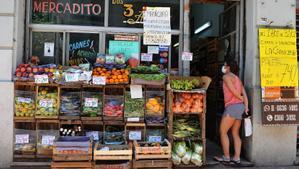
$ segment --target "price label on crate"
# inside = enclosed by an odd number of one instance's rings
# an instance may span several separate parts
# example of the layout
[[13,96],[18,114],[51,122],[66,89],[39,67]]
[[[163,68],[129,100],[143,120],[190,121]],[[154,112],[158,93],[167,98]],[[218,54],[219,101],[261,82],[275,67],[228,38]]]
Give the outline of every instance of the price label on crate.
[[68,82],[78,82],[79,80],[79,73],[65,73],[65,81]]
[[17,100],[17,102],[22,103],[31,103],[32,101],[32,99],[30,98],[18,97]]
[[98,98],[85,98],[84,106],[87,107],[91,107],[95,108],[98,107]]
[[151,142],[161,142],[162,141],[162,137],[160,136],[149,136],[148,141]]
[[92,79],[93,84],[100,85],[106,85],[106,77],[102,76],[93,76],[93,81]]
[[39,102],[39,106],[45,108],[49,108],[53,107],[54,103],[54,100],[52,99],[41,99]]
[[35,82],[36,83],[38,84],[49,83],[49,79],[47,75],[36,75],[34,76]]
[[133,117],[131,118],[127,118],[127,121],[130,122],[139,122],[140,118],[138,117]]
[[86,136],[88,137],[92,137],[94,141],[95,140],[99,140],[99,132],[97,131],[89,131],[91,132],[86,132]]
[[29,134],[18,134],[16,135],[15,136],[15,143],[18,144],[28,144],[29,142]]
[[43,137],[42,135],[42,145],[53,145],[54,144],[55,136],[48,135],[44,135]]
[[129,131],[129,140],[141,140],[141,131]]

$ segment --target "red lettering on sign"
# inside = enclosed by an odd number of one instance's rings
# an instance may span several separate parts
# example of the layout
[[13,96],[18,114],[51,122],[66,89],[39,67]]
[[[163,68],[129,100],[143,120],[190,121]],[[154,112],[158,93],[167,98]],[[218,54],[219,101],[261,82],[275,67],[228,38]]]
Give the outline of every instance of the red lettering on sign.
[[75,14],[79,14],[80,12],[80,5],[78,3],[74,3],[73,6],[73,12],[71,13]]
[[84,6],[87,6],[87,14],[90,15],[91,13],[90,7],[94,4],[87,4]]
[[68,2],[65,6],[64,13],[63,11],[64,15],[68,9],[69,13],[71,13],[72,12],[70,6]]
[[43,2],[42,5],[42,12],[44,13],[48,11],[48,2]]
[[[102,14],[101,13],[101,6],[97,4],[95,4],[92,9],[93,14],[98,15]],[[96,9],[97,7],[97,11]]]
[[49,9],[49,13],[55,13],[56,5],[54,2],[50,2]]
[[58,3],[56,6],[56,11],[57,13],[61,13],[63,12],[59,10],[61,6],[62,8],[63,6],[63,4],[62,3]]
[[41,3],[39,3],[35,1],[34,4],[33,12],[41,12],[42,7]]

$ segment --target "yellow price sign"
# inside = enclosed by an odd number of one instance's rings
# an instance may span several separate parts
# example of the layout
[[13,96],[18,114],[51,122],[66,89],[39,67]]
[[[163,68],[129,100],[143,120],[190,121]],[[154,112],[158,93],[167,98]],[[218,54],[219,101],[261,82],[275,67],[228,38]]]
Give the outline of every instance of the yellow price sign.
[[259,28],[259,39],[260,59],[261,87],[286,86],[293,87],[298,86],[298,68],[297,59],[296,36],[296,29],[277,29]]

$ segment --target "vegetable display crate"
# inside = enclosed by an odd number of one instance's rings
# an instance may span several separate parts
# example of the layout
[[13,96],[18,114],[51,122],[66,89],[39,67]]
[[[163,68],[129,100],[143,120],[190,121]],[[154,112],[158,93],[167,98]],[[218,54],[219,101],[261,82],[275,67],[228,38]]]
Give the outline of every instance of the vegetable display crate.
[[58,119],[59,112],[60,98],[59,100],[60,93],[60,89],[58,85],[56,84],[37,84],[36,87],[36,95],[37,93],[36,100],[36,111],[35,118],[38,119]]
[[94,161],[105,161],[118,160],[116,161],[122,160],[126,160],[131,161],[132,159],[133,152],[132,148],[132,144],[124,145],[102,145],[97,143],[94,148],[94,158],[93,156]]
[[144,141],[145,139],[146,127],[145,123],[126,123],[125,128],[126,139],[129,141]]
[[[126,89],[125,96],[125,100],[124,113],[125,121],[129,123],[137,123],[144,122],[145,106],[145,92],[143,92],[142,97],[143,98],[131,98],[131,90],[129,87]],[[143,89],[144,91],[144,88]]]
[[52,158],[53,154],[53,146],[55,141],[59,136],[59,120],[38,120],[36,121],[37,137],[37,150],[36,157],[39,158],[45,158],[47,159]]
[[68,168],[75,169],[73,168],[78,169],[92,169],[93,167],[92,168],[92,163],[90,162],[52,162],[51,165],[51,169],[66,169]]
[[82,92],[82,105],[81,120],[88,121],[97,121],[102,120],[103,108],[103,88],[84,88]]
[[164,87],[146,86],[146,102],[145,107],[146,107],[145,115],[146,119],[148,117],[164,117],[165,111],[166,96]]
[[71,137],[65,136],[67,137],[61,137],[54,143],[53,156],[53,161],[58,162],[64,162],[89,161],[89,163],[92,159],[92,145],[89,137],[81,137],[77,136],[75,137]]
[[125,87],[123,86],[118,86],[110,87],[110,86],[104,88],[104,97],[103,116],[103,121],[124,121],[124,93]]
[[27,83],[15,83],[14,98],[14,119],[25,120],[35,119],[34,118],[36,109],[35,104],[36,91],[35,86]]
[[133,169],[151,168],[164,169],[172,169],[172,164],[171,160],[134,160],[133,163]]
[[156,143],[140,142],[134,141],[134,148],[135,158],[136,160],[151,159],[170,159],[171,157],[171,145],[170,143],[166,138],[165,141],[160,143]]
[[80,119],[81,107],[81,89],[79,88],[62,88],[60,87],[60,109],[59,119]]
[[14,161],[16,161],[24,159],[34,159],[36,154],[36,124],[34,120],[29,120],[25,122],[22,120],[15,120],[14,123],[14,137],[13,142],[14,154],[13,152]]
[[98,164],[100,163],[95,163],[93,168],[96,169],[129,169],[133,168],[130,166],[132,165],[131,162],[117,162],[113,161],[110,163],[109,164],[106,160],[105,162]]

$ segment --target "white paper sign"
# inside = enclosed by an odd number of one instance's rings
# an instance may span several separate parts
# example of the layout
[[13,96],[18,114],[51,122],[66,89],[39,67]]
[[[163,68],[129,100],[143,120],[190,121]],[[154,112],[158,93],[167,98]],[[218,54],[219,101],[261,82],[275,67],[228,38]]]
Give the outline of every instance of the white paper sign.
[[145,32],[144,35],[143,41],[144,45],[161,45],[170,46],[171,44],[171,34],[169,33],[159,33],[149,32]]
[[49,108],[53,107],[54,103],[54,100],[52,99],[41,99],[39,102],[39,106],[43,108]]
[[44,44],[44,56],[47,57],[54,57],[54,48],[55,44],[54,43],[46,42]]
[[91,107],[95,108],[98,107],[98,98],[85,98],[84,106],[87,107]]
[[138,117],[134,117],[136,118],[127,118],[127,121],[130,122],[139,122],[140,118]]
[[29,134],[17,134],[19,135],[15,135],[15,143],[18,144],[28,144],[29,142]]
[[77,73],[65,73],[65,81],[68,82],[78,82],[79,80],[79,75],[81,74]]
[[143,98],[143,96],[142,85],[130,85],[130,89],[131,97],[132,99]]
[[49,83],[49,79],[47,75],[36,75],[34,76],[35,82],[36,83],[38,84]]
[[168,7],[146,7],[146,9],[144,12],[144,16],[143,20],[144,30],[146,32],[169,32],[171,31],[170,16],[170,8]]
[[141,53],[141,61],[143,61],[152,62],[153,60],[153,54],[143,53]]
[[146,53],[153,54],[159,54],[159,46],[148,46],[148,51],[147,49],[148,52]]
[[102,76],[93,76],[93,84],[100,85],[106,85],[106,77]]
[[147,141],[152,142],[161,142],[162,140],[161,136],[149,136],[149,140]]
[[97,131],[89,131],[91,132],[86,132],[86,136],[88,137],[92,137],[94,141],[95,140],[99,140],[99,132]]
[[18,97],[17,100],[17,102],[22,103],[31,103],[32,101],[32,99],[30,98]]
[[141,140],[141,131],[129,131],[129,140]]
[[53,145],[54,144],[55,136],[49,135],[45,135],[43,136],[42,137],[42,145]]
[[193,53],[187,52],[183,52],[182,55],[182,60],[185,61],[192,61],[193,59]]

